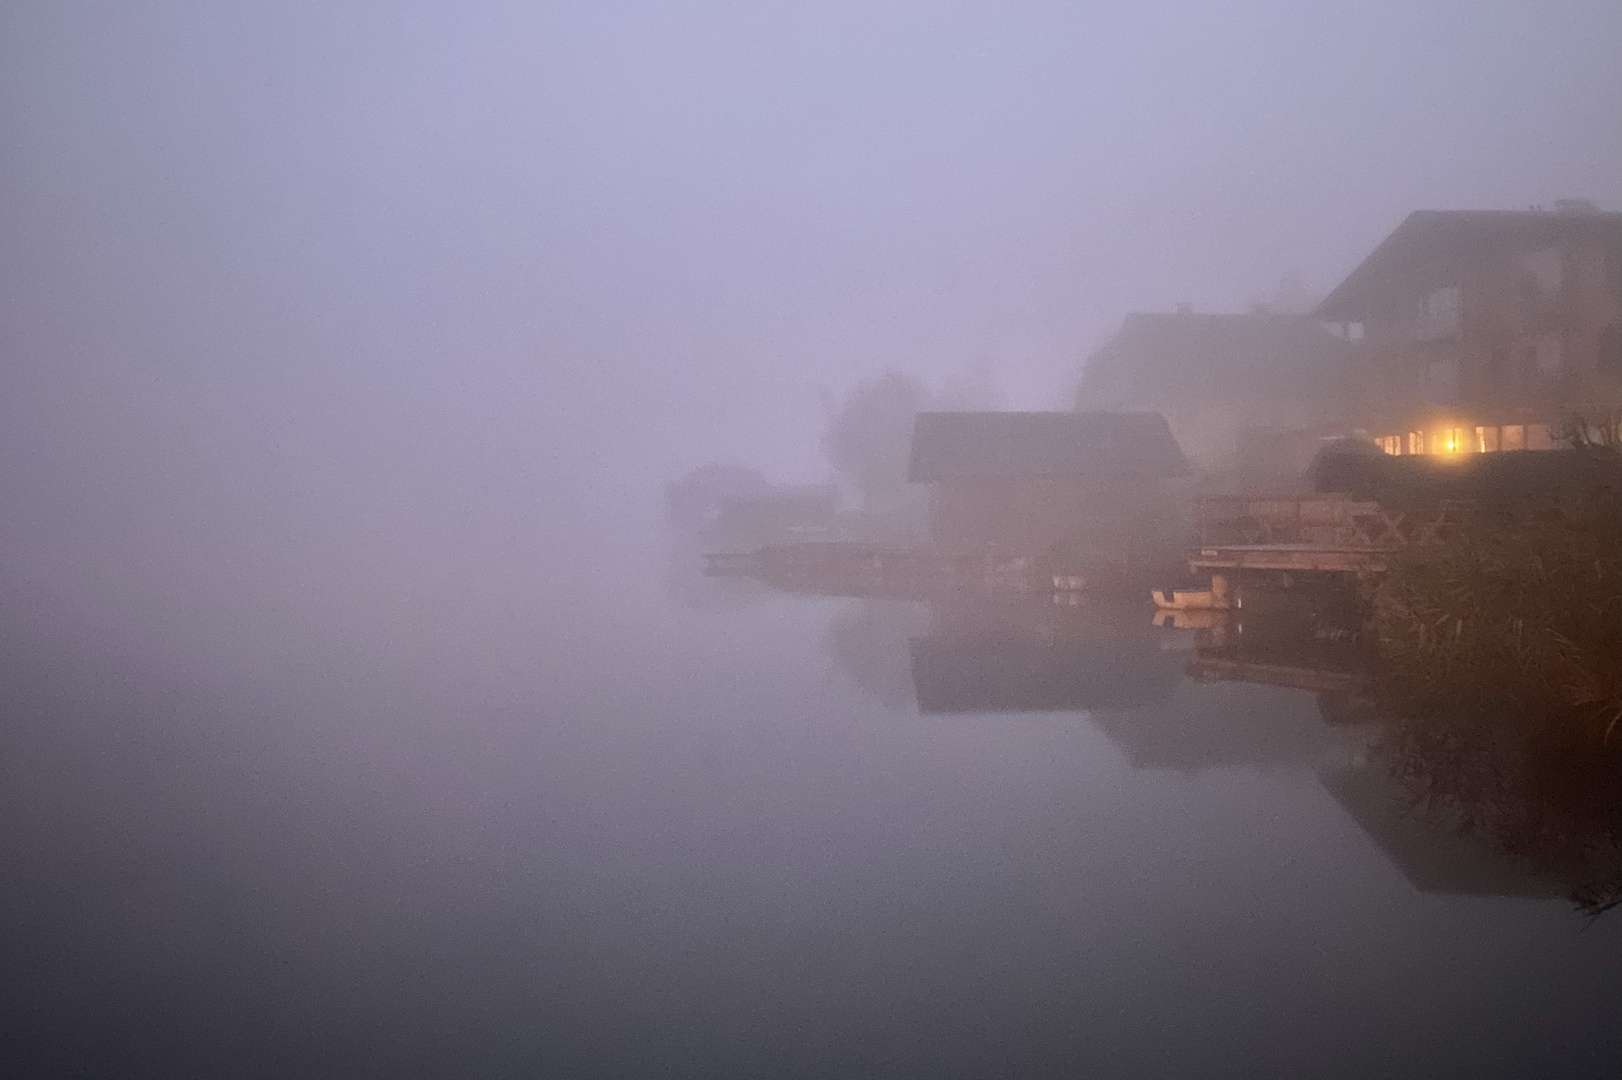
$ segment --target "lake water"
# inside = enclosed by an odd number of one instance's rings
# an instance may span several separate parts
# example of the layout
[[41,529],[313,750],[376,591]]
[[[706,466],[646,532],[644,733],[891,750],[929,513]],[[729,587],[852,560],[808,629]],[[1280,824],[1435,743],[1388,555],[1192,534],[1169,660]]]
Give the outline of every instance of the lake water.
[[512,620],[500,651],[474,631],[436,653],[320,649],[226,676],[158,658],[14,595],[6,650],[0,893],[0,1052],[7,1076],[236,1077],[1047,1077],[1608,1077],[1622,1049],[1622,917],[1586,920],[1550,885],[1403,814],[1354,725],[1330,723],[1313,692],[1189,679],[1187,633],[1153,626],[1141,607],[1062,611],[795,597],[685,583],[592,611],[586,588],[564,610]]

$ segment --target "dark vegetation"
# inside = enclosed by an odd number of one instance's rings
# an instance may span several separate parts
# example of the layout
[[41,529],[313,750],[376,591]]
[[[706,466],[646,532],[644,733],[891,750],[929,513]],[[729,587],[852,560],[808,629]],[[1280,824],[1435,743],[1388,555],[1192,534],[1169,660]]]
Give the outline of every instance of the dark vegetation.
[[1312,462],[1310,479],[1316,491],[1343,493],[1377,502],[1391,510],[1412,510],[1445,501],[1468,502],[1483,520],[1497,522],[1524,520],[1545,511],[1582,512],[1598,498],[1616,496],[1622,476],[1622,464],[1614,447],[1588,445],[1560,450],[1455,455],[1387,455],[1365,441],[1347,439],[1330,447]]
[[[1465,829],[1485,831],[1514,853],[1579,883],[1574,898],[1587,909],[1600,911],[1622,900],[1622,500],[1617,489],[1622,470],[1614,448],[1592,447],[1555,454],[1497,455],[1513,463],[1500,471],[1453,481],[1473,493],[1479,512],[1457,542],[1416,551],[1397,561],[1370,597],[1370,630],[1385,664],[1380,686],[1387,723],[1380,750],[1426,808]],[[1549,469],[1556,457],[1567,459],[1561,481],[1539,485],[1534,471]]]
[[1460,541],[1398,561],[1373,596],[1372,613],[1382,651],[1396,670],[1421,693],[1473,705],[1510,710],[1549,720],[1563,737],[1594,748],[1617,745],[1622,703],[1622,506],[1609,500],[1579,513],[1546,512],[1531,520],[1474,526]]

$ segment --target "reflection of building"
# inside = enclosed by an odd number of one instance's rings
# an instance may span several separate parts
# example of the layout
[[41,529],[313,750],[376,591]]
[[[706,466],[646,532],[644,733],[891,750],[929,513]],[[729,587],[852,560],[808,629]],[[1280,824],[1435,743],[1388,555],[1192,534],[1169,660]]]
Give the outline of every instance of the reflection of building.
[[1421,817],[1404,797],[1401,789],[1378,764],[1364,763],[1319,772],[1320,782],[1348,814],[1378,846],[1387,859],[1418,890],[1431,893],[1554,897],[1567,892],[1558,880],[1537,873],[1502,850],[1487,836],[1457,834]]
[[1086,360],[1076,401],[1088,407],[1151,409],[1164,415],[1189,459],[1203,471],[1237,475],[1243,483],[1268,484],[1299,474],[1317,445],[1315,429],[1339,416],[1331,411],[1342,406],[1345,345],[1310,317],[1260,312],[1245,314],[1207,314],[1180,310],[1174,313],[1132,313],[1112,338]]
[[949,549],[992,547],[1019,554],[1041,555],[1071,549],[1119,549],[1163,537],[1168,527],[1167,481],[1187,474],[1188,466],[1164,418],[1152,413],[920,413],[915,420],[908,479],[931,485],[930,524],[935,543]]
[[1549,211],[1419,211],[1410,215],[1318,306],[1317,318],[1345,327],[1345,337],[1356,340],[1357,423],[1390,454],[1446,454],[1552,448],[1573,418],[1605,416],[1622,402],[1622,214],[1601,212],[1577,199]]
[[[1314,768],[1343,760],[1366,743],[1366,734],[1360,729],[1327,722],[1312,697],[1300,690],[1235,682],[1199,683],[1183,679],[1168,700],[1136,707],[1093,710],[1090,721],[1120,750],[1134,768],[1174,770],[1190,774],[1213,768]],[[1187,656],[1176,656],[1180,664]]]

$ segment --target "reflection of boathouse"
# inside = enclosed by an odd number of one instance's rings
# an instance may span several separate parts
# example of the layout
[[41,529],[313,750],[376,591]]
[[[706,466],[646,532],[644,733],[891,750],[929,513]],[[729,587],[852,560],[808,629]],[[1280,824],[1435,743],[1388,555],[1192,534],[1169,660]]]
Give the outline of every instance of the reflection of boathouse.
[[1001,604],[948,603],[935,606],[930,631],[910,643],[913,684],[920,712],[937,714],[1078,711],[1107,707],[1122,708],[1168,699],[1181,674],[1179,656],[1161,650],[1148,615],[1139,605],[1121,609],[1064,607],[1047,603],[1013,603]]

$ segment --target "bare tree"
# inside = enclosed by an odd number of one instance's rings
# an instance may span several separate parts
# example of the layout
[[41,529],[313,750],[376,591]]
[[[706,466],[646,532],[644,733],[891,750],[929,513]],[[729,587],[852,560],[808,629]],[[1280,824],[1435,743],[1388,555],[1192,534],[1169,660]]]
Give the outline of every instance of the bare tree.
[[864,510],[887,510],[901,505],[907,497],[907,468],[914,415],[928,408],[931,397],[928,386],[916,377],[891,369],[876,380],[857,383],[836,402],[831,392],[823,392],[824,427],[821,446],[842,486],[856,494]]

